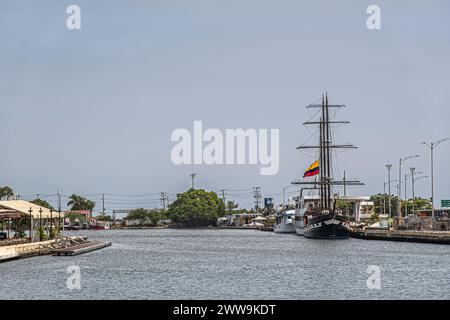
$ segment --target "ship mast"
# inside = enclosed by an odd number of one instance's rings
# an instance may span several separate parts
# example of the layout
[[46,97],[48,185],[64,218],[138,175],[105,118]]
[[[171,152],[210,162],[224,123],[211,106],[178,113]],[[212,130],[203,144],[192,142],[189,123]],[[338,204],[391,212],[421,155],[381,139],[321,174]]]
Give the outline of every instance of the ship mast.
[[311,125],[309,124],[319,125],[319,146],[300,146],[296,149],[308,149],[315,148],[320,150],[320,155],[319,159],[320,163],[320,172],[319,181],[315,181],[311,182],[307,181],[300,181],[296,180],[291,184],[302,185],[312,185],[317,188],[319,185],[320,203],[320,207],[321,211],[327,210],[332,211],[332,186],[364,185],[359,180],[353,180],[337,181],[333,179],[331,170],[332,164],[332,149],[339,148],[347,148],[352,149],[357,147],[349,144],[333,144],[332,135],[331,124],[346,124],[350,122],[346,121],[330,121],[329,108],[339,108],[346,107],[343,105],[329,105],[328,95],[322,95],[322,103],[319,105],[310,104],[307,108],[321,108],[320,121],[313,121],[305,122],[304,125]]

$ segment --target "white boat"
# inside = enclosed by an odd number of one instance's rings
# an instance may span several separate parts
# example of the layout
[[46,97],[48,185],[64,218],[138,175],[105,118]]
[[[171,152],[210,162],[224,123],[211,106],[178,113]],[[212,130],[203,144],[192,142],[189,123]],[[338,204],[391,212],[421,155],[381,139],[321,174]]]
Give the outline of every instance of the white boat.
[[298,209],[294,217],[294,221],[293,223],[295,231],[297,235],[304,235],[304,216],[305,210],[304,208],[302,209]]
[[316,206],[318,200],[319,199],[313,196],[302,196],[303,192],[302,191],[300,197],[296,198],[296,209],[294,217],[294,222],[293,222],[296,234],[299,235],[304,236],[305,218],[305,214],[307,210],[312,208]]
[[295,233],[296,231],[294,225],[294,220],[295,210],[290,210],[283,212],[279,212],[276,216],[276,220],[274,228],[274,232],[279,233]]

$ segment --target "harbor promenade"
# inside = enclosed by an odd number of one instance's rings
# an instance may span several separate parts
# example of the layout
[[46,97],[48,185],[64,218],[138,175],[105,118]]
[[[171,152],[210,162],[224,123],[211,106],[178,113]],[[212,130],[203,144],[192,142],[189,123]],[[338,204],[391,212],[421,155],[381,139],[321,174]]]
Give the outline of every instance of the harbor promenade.
[[425,231],[403,230],[391,230],[369,229],[365,230],[355,230],[350,233],[350,237],[359,239],[374,240],[396,241],[405,242],[429,243],[440,244],[450,244],[450,231]]

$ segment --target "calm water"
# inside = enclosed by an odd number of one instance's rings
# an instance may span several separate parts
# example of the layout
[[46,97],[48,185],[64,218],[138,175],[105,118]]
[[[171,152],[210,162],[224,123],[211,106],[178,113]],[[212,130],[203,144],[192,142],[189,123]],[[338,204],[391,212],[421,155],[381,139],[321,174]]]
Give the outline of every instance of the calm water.
[[[450,246],[357,240],[328,241],[310,240],[294,235],[278,235],[273,233],[247,230],[117,230],[76,232],[92,239],[113,240],[112,247],[74,257],[43,256],[0,264],[0,299],[6,299],[306,299],[450,299]],[[66,288],[67,266],[80,265],[82,275],[81,290],[72,292]],[[366,268],[371,265],[381,266],[381,290],[368,290],[366,283],[369,276]]]

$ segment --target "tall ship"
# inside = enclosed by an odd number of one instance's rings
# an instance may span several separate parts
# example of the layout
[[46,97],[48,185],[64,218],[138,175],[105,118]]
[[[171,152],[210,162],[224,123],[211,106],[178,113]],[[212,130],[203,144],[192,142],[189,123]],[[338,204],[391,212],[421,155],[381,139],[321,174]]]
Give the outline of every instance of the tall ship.
[[[318,145],[301,145],[296,149],[306,149],[314,151],[314,156],[317,158],[306,171],[302,179],[294,181],[293,184],[301,186],[301,195],[298,200],[298,207],[294,220],[294,224],[297,234],[303,234],[306,238],[319,239],[345,239],[349,237],[350,227],[350,221],[346,212],[339,210],[336,205],[339,195],[336,188],[344,186],[363,185],[359,180],[349,180],[345,179],[341,180],[334,178],[333,151],[337,149],[352,149],[357,148],[350,144],[336,144],[333,138],[333,128],[336,126],[349,123],[348,121],[338,120],[335,114],[337,110],[346,106],[341,104],[329,104],[328,98],[328,94],[322,95],[321,104],[311,104],[306,107],[315,111],[312,119],[302,124],[315,126],[317,129]],[[302,194],[306,190],[319,195],[312,197],[307,202]],[[333,120],[330,116],[330,109],[333,109]],[[315,115],[319,119],[313,119]]]

